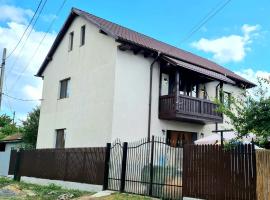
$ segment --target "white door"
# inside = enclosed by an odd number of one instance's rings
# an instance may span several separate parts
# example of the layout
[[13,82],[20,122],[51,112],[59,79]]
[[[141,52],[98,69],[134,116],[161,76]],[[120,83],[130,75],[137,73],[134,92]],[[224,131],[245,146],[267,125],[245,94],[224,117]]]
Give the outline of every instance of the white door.
[[161,96],[166,95],[170,94],[169,93],[169,74],[162,73],[161,76]]

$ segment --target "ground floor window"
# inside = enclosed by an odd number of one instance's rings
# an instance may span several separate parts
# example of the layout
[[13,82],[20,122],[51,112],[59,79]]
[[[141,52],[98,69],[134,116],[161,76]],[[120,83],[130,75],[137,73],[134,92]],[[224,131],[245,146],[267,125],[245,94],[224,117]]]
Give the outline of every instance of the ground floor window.
[[65,146],[65,129],[57,129],[56,132],[56,139],[55,148],[64,148]]
[[168,130],[167,133],[167,142],[170,146],[177,147],[181,146],[185,144],[193,144],[196,139],[197,141],[197,133],[193,132],[189,132],[179,131]]

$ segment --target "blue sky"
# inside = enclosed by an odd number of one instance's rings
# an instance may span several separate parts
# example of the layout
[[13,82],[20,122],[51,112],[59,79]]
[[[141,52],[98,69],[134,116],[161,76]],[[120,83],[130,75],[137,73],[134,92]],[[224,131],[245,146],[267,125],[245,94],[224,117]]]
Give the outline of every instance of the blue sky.
[[[178,47],[214,61],[234,71],[251,80],[255,80],[255,76],[261,76],[268,77],[270,74],[270,61],[269,57],[270,41],[270,22],[269,18],[270,0],[251,1],[239,0],[231,0],[226,7],[211,19],[198,31],[186,40],[184,40],[195,25],[201,20],[217,5],[226,1],[216,0],[140,0],[133,1],[119,0],[87,0],[68,0],[52,28],[37,52],[33,59],[31,59],[34,52],[50,23],[55,17],[55,13],[63,1],[47,0],[44,10],[21,53],[19,47],[7,61],[6,86],[4,92],[12,96],[27,99],[36,99],[40,98],[42,86],[42,81],[34,76],[38,69],[54,39],[69,13],[72,7],[76,7],[98,16],[112,21],[127,27]],[[3,47],[7,47],[8,51],[12,49],[18,40],[38,4],[38,0],[0,0],[0,52]],[[4,97],[3,112],[10,114],[14,109],[17,114],[17,120],[25,118],[26,115],[38,102],[23,102]]]

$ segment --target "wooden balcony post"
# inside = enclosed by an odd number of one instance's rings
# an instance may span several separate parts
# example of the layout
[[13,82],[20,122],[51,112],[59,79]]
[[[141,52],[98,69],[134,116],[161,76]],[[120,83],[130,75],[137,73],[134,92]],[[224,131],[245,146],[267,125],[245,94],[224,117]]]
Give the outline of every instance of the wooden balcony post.
[[220,82],[220,102],[223,103],[224,103],[224,99],[223,88],[223,82]]
[[179,90],[180,76],[179,70],[176,70],[175,76],[176,92],[175,96],[176,98],[176,110],[180,109],[179,108]]

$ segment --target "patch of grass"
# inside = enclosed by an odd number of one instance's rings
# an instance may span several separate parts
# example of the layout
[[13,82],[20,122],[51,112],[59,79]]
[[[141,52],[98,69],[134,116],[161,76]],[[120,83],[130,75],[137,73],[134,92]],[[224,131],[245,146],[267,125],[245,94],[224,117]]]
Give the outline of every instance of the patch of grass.
[[125,199],[132,200],[151,200],[151,198],[149,197],[142,196],[138,195],[134,195],[123,193],[115,193],[111,195],[106,197],[103,197],[102,200],[127,200]]
[[[8,178],[5,178],[1,177],[0,180],[0,189],[8,185],[16,185],[19,189],[23,191],[28,190],[26,191],[31,191],[37,195],[33,196],[20,196],[12,198],[8,198],[8,199],[17,200],[21,199],[34,200],[53,200],[57,199],[57,197],[63,194],[72,194],[74,198],[79,197],[85,195],[89,195],[92,193],[76,190],[70,190],[64,189],[59,186],[53,184],[47,185],[49,186],[44,186],[22,182],[20,182],[14,181]],[[0,197],[0,199],[5,199],[3,198]]]

